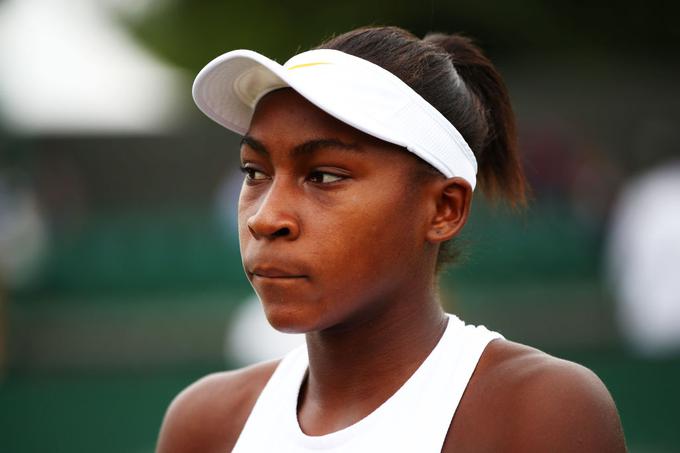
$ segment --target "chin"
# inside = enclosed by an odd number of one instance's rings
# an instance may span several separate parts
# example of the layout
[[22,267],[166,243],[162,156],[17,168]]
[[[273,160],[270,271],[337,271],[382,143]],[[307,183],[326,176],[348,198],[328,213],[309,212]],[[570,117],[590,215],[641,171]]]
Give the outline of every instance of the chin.
[[296,310],[289,307],[277,306],[273,306],[263,302],[263,306],[266,318],[272,327],[277,330],[284,333],[301,334],[319,330],[318,317],[312,315],[301,310]]

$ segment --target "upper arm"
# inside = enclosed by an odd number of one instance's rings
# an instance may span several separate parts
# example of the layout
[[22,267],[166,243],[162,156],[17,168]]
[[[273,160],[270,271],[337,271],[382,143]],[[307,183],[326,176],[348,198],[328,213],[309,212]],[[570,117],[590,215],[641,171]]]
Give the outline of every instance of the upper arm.
[[591,371],[579,365],[550,357],[539,362],[535,369],[521,386],[516,403],[516,416],[512,422],[514,435],[512,440],[519,451],[583,452],[596,452],[601,453],[626,451],[625,442],[619,417],[613,399],[600,379]]

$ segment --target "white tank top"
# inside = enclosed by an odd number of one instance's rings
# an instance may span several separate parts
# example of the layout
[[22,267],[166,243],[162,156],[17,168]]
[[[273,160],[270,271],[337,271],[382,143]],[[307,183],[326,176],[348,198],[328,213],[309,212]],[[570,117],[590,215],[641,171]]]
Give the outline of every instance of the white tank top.
[[482,353],[489,341],[503,336],[482,326],[467,325],[454,315],[449,315],[449,321],[444,334],[426,359],[399,390],[369,415],[350,426],[338,431],[319,436],[307,436],[300,428],[297,417],[298,394],[308,366],[307,346],[302,345],[285,356],[262,391],[233,450],[234,453],[289,453],[320,452],[347,453],[405,452],[431,453],[440,452],[454,414],[465,389]]

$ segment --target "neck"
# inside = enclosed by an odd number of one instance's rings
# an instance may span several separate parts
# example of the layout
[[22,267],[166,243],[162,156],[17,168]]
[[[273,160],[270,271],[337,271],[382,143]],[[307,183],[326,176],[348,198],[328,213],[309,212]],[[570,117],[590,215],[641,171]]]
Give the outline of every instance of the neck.
[[390,300],[376,305],[390,307],[373,315],[365,316],[360,320],[322,331],[306,334],[309,357],[309,371],[307,379],[301,390],[299,403],[300,423],[306,432],[317,434],[343,428],[366,416],[395,393],[415,371],[436,345],[444,331],[447,319],[437,300],[433,285],[427,290],[406,295],[402,293],[398,300]]

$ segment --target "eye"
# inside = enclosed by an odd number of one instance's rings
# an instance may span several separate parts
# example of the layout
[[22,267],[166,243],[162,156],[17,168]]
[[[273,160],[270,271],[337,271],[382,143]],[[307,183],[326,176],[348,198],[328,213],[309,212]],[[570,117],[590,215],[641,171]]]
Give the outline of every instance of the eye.
[[252,167],[242,166],[241,170],[245,175],[246,180],[253,181],[258,181],[262,180],[267,179],[267,175],[264,173]]
[[320,171],[315,171],[310,173],[308,180],[315,183],[327,184],[339,181],[345,178],[343,176],[332,173]]

